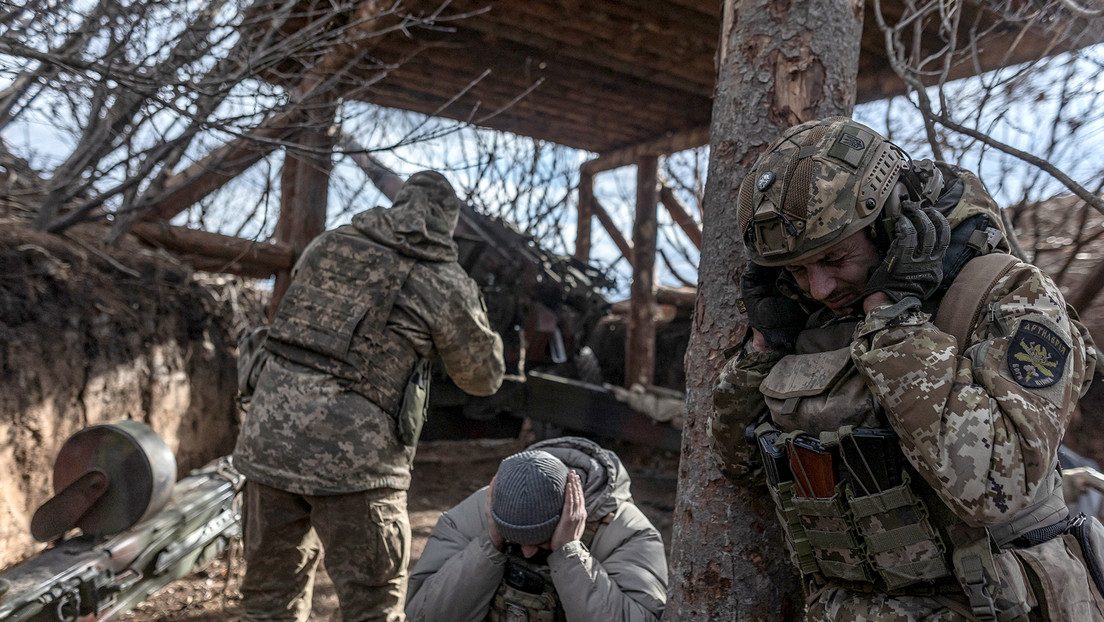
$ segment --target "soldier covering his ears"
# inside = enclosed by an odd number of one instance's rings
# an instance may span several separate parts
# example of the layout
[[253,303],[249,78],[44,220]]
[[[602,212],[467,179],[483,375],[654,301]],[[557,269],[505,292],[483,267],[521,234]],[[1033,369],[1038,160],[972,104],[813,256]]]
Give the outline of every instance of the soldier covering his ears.
[[411,576],[405,612],[411,622],[659,622],[666,603],[667,567],[660,533],[631,501],[628,475],[618,456],[589,440],[574,436],[542,441],[504,460],[490,486],[479,490],[440,517]]
[[736,211],[750,262],[741,279],[741,302],[749,327],[744,340],[728,360],[715,385],[710,430],[722,469],[733,474],[745,469],[745,436],[757,445],[789,557],[803,578],[810,620],[1104,620],[1104,599],[1096,579],[1102,527],[1095,521],[1069,516],[1062,498],[1056,453],[1078,398],[1088,386],[1096,361],[1095,347],[1056,287],[1039,269],[1009,256],[997,207],[976,176],[949,164],[914,160],[871,129],[846,118],[828,118],[790,128],[760,156],[741,185]]

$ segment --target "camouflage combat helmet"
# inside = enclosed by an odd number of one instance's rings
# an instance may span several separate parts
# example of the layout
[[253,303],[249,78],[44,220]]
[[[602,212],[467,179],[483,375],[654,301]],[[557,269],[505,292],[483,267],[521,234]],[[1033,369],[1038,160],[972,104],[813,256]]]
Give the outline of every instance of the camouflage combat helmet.
[[908,157],[901,150],[868,127],[844,117],[834,117],[806,123],[790,128],[759,157],[741,184],[738,199],[738,221],[751,260],[760,265],[777,266],[799,261],[818,252],[873,223],[881,211],[903,171],[908,167]]

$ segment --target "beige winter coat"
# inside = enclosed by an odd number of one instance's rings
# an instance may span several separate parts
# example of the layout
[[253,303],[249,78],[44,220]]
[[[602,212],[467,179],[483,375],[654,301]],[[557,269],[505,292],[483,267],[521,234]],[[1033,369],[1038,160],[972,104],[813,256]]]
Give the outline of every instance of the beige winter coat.
[[[563,607],[567,622],[652,622],[660,620],[666,602],[667,568],[662,539],[656,528],[629,499],[629,477],[617,456],[586,439],[567,437],[538,443],[530,447],[552,453],[581,475],[589,520],[613,514],[608,523],[599,527],[588,549],[579,542],[569,543],[549,556],[548,563],[556,590]],[[410,578],[407,596],[406,613],[410,622],[479,622],[484,620],[503,575],[507,556],[493,547],[488,537],[484,512],[487,488],[483,488],[441,515]]]

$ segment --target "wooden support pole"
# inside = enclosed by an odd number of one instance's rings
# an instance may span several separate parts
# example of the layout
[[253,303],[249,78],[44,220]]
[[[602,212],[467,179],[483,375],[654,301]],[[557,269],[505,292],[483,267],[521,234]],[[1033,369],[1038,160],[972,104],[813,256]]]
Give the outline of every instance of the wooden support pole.
[[680,226],[694,244],[700,251],[702,243],[702,233],[701,228],[672,189],[665,185],[660,185],[660,200],[671,215],[674,221]]
[[594,213],[593,175],[581,171],[578,189],[578,206],[576,240],[574,257],[584,262],[589,262],[592,242],[591,233],[592,217]]
[[606,210],[601,205],[595,198],[592,203],[592,209],[594,214],[618,247],[621,253],[632,266],[633,263],[633,246],[624,237],[620,232]]
[[597,158],[585,162],[581,167],[581,171],[592,175],[599,172],[609,170],[636,163],[644,156],[652,156],[663,155],[708,144],[710,140],[709,127],[703,127],[674,133],[657,138],[650,141],[602,154]]
[[655,331],[654,318],[656,303],[654,284],[654,270],[657,236],[658,174],[658,157],[653,155],[640,157],[638,162],[636,215],[633,230],[633,276],[630,298],[630,311],[626,349],[626,388],[638,383],[646,386],[653,385],[655,358]]
[[[275,233],[276,240],[290,246],[297,254],[302,252],[311,241],[325,230],[330,172],[332,168],[332,151],[335,140],[334,132],[330,131],[336,110],[333,106],[312,108],[308,114],[309,122],[299,134],[299,147],[289,147],[286,152],[281,177],[281,210]],[[270,322],[274,316],[280,302],[290,284],[290,270],[277,271],[268,310]]]

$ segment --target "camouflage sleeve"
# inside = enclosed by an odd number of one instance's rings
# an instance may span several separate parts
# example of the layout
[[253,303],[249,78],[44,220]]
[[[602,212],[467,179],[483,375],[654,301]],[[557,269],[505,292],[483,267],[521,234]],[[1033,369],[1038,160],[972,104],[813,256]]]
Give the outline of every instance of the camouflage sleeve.
[[712,409],[708,424],[708,430],[712,440],[714,455],[721,470],[727,474],[740,475],[746,468],[747,445],[744,439],[744,431],[748,424],[760,420],[766,409],[765,401],[759,390],[759,386],[772,367],[782,356],[781,352],[773,350],[762,352],[751,350],[750,341],[739,352],[728,360],[719,374],[712,391]]
[[434,346],[441,357],[448,373],[457,386],[469,394],[483,396],[494,394],[501,385],[505,370],[501,337],[490,327],[482,297],[474,282],[465,277],[464,281],[451,293],[437,322],[433,336]]
[[975,324],[966,349],[960,353],[954,337],[935,328],[925,313],[901,303],[875,308],[857,328],[850,355],[885,410],[902,443],[906,458],[958,516],[974,526],[994,524],[1009,518],[1030,503],[1054,467],[1056,452],[1082,389],[1092,372],[1096,352],[1069,315],[1058,287],[1033,266],[1023,264],[998,281],[988,294],[988,316]]

